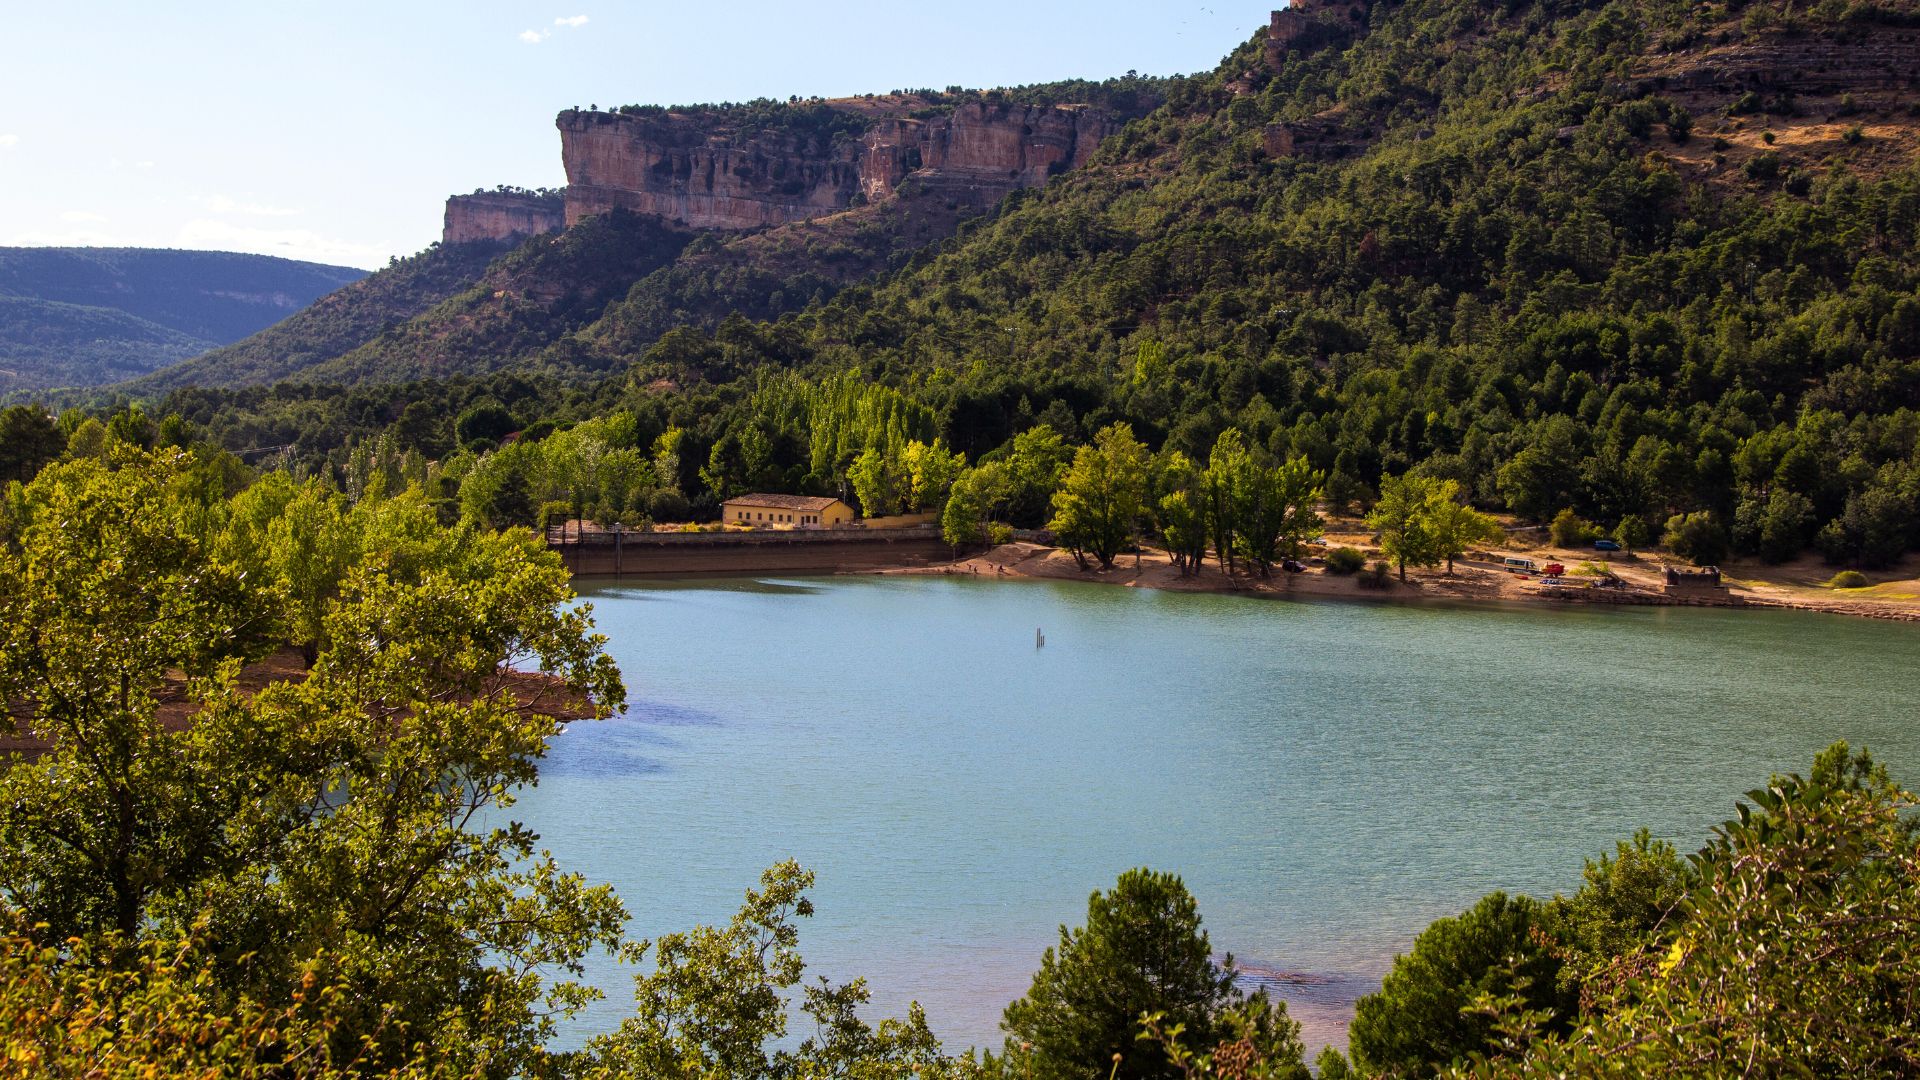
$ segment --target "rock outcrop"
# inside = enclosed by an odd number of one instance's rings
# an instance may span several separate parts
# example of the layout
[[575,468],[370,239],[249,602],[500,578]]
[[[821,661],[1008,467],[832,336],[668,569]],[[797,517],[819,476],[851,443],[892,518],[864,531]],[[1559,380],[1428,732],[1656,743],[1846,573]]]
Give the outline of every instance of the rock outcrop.
[[1368,0],[1291,0],[1288,8],[1272,12],[1266,48],[1267,66],[1277,70],[1290,50],[1309,52],[1331,41],[1348,34],[1364,25],[1369,9]]
[[849,110],[844,124],[827,131],[736,130],[708,115],[566,111],[558,119],[567,176],[566,223],[621,207],[699,229],[747,229],[791,223],[889,199],[910,178],[953,199],[974,203],[996,200],[1015,189],[1043,184],[1052,176],[1082,165],[1116,125],[1101,111],[1087,107],[971,103],[935,115],[860,115]]
[[490,192],[451,196],[447,201],[443,232],[443,243],[454,244],[482,241],[514,241],[561,230],[566,225],[564,204],[558,196],[527,192]]
[[1876,24],[1865,16],[1851,24],[1847,35],[1761,33],[1736,41],[1646,58],[1618,89],[1666,92],[1788,91],[1814,95],[1861,91],[1909,91],[1920,87],[1920,28],[1897,24]]

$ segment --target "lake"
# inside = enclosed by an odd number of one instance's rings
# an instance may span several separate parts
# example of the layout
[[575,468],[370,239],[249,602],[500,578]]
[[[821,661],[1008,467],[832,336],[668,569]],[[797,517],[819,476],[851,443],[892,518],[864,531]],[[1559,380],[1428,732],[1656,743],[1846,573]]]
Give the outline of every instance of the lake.
[[[1087,896],[1135,865],[1180,873],[1197,898],[1215,948],[1272,974],[1311,1044],[1342,1043],[1351,1008],[1425,925],[1498,888],[1543,896],[1577,887],[1582,863],[1643,826],[1691,851],[1770,772],[1805,771],[1816,752],[1838,738],[1875,749],[1903,781],[1920,784],[1920,627],[1800,613],[1658,608],[1514,610],[1291,602],[1062,583],[851,577],[582,586],[627,680],[632,706],[620,719],[572,726],[516,809],[567,867],[618,887],[641,937],[727,919],[764,867],[793,856],[820,875],[801,943],[814,975],[869,978],[879,1016],[919,1000],[950,1049],[999,1044],[999,1011],[1022,992],[1062,923],[1082,923]],[[605,962],[591,970],[609,997],[569,1031],[568,1043],[614,1025],[631,1007],[630,973]]]

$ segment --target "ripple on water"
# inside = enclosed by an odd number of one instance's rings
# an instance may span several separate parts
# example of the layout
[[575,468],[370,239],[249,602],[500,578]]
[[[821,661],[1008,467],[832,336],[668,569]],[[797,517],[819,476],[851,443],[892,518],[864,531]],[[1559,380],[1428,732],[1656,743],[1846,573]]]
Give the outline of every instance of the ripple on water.
[[[1794,613],[1661,609],[1509,611],[1292,603],[1075,585],[912,578],[699,581],[588,590],[636,702],[623,718],[571,726],[517,810],[568,868],[616,885],[642,937],[727,919],[764,866],[794,856],[820,874],[802,944],[818,975],[870,977],[877,1016],[919,999],[949,1046],[997,1045],[1000,1009],[1023,991],[1060,925],[1083,922],[1087,895],[1135,865],[1179,872],[1197,897],[1215,947],[1246,959],[1307,1027],[1308,1043],[1341,1042],[1353,1006],[1427,923],[1497,888],[1543,895],[1577,886],[1582,863],[1643,826],[1690,849],[1771,771],[1804,770],[1816,751],[1838,737],[1873,747],[1901,777],[1920,780],[1920,692],[1911,676],[1920,627]],[[567,1038],[613,1026],[630,1006],[629,972],[598,962],[588,975],[610,993]]]

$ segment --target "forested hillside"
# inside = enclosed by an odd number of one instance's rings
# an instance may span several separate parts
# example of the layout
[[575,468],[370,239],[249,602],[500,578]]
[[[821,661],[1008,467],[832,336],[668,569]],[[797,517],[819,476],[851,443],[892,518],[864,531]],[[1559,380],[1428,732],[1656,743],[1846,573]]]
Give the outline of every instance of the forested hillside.
[[302,454],[343,454],[339,433],[413,435],[395,426],[410,396],[446,399],[439,443],[453,444],[452,417],[484,398],[500,398],[520,425],[630,411],[638,450],[673,428],[680,458],[710,466],[682,493],[698,507],[741,483],[779,481],[804,490],[846,490],[845,459],[817,451],[818,432],[775,370],[812,382],[846,370],[901,395],[932,418],[926,434],[977,461],[1039,422],[1075,443],[1123,420],[1151,447],[1201,460],[1230,426],[1272,458],[1305,457],[1337,502],[1367,502],[1385,478],[1412,469],[1457,482],[1479,505],[1541,520],[1569,508],[1608,527],[1654,532],[1672,516],[1702,512],[1740,548],[1783,555],[1820,539],[1841,560],[1880,562],[1914,544],[1920,392],[1920,299],[1914,297],[1920,199],[1910,87],[1917,32],[1913,5],[1496,4],[1426,0],[1374,6],[1359,27],[1324,25],[1269,66],[1263,31],[1207,76],[1168,82],[1166,104],[1109,141],[1092,167],[1022,195],[896,271],[776,321],[674,329],[644,347],[674,310],[639,287],[648,332],[620,337],[626,306],[548,350],[625,368],[610,380],[444,384],[407,391],[284,390],[256,400],[198,393],[176,405],[217,431],[274,427],[290,408],[334,434]]
[[182,386],[201,385],[221,387],[278,381],[346,353],[474,285],[489,264],[502,253],[502,244],[477,243],[434,247],[392,265],[320,301],[260,333],[152,375],[129,386],[129,392],[151,394]]
[[255,333],[364,275],[364,271],[255,255],[214,252],[108,248],[0,248],[0,391],[98,385],[123,380]]

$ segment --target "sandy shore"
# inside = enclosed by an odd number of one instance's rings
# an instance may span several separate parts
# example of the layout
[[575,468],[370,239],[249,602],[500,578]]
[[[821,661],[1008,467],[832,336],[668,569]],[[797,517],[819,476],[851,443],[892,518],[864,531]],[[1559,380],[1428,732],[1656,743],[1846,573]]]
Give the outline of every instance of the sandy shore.
[[[957,562],[926,567],[882,571],[889,574],[990,576],[1000,578],[1090,581],[1126,587],[1193,592],[1234,593],[1282,598],[1410,602],[1432,601],[1532,605],[1584,603],[1786,608],[1899,621],[1920,621],[1920,558],[1873,577],[1877,584],[1867,589],[1837,590],[1823,586],[1835,571],[1813,558],[1780,566],[1734,563],[1722,569],[1727,587],[1719,597],[1666,597],[1661,559],[1656,555],[1615,555],[1603,562],[1599,553],[1522,547],[1470,553],[1448,575],[1443,568],[1409,570],[1406,583],[1391,575],[1385,589],[1364,588],[1355,576],[1333,575],[1317,565],[1292,575],[1276,569],[1268,579],[1242,572],[1230,577],[1212,559],[1196,574],[1182,576],[1165,552],[1150,548],[1120,557],[1111,571],[1082,571],[1067,551],[1032,543],[1012,543]],[[1625,590],[1548,589],[1535,579],[1498,568],[1508,556],[1529,557],[1542,566],[1555,562],[1565,564],[1571,581],[1591,580],[1581,569],[1608,571],[1628,583]],[[1329,544],[1370,550],[1367,536],[1330,533]]]

